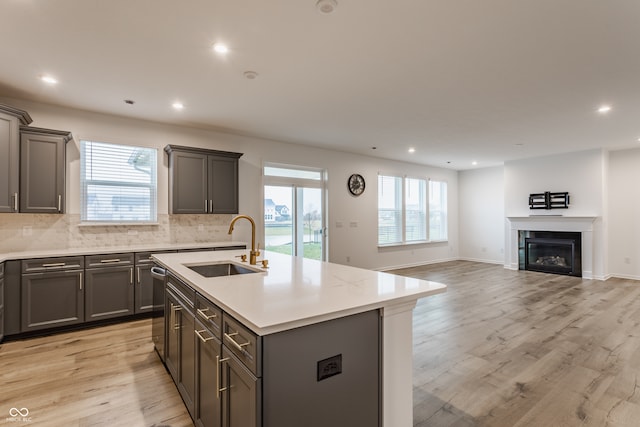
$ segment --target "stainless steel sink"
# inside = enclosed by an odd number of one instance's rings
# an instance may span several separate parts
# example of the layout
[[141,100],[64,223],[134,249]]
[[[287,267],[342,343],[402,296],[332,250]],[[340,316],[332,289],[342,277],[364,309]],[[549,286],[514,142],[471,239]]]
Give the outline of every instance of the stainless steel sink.
[[186,265],[188,268],[205,277],[214,277],[236,275],[241,274],[258,273],[259,271],[244,267],[234,263],[222,262],[220,263],[216,263],[200,265]]

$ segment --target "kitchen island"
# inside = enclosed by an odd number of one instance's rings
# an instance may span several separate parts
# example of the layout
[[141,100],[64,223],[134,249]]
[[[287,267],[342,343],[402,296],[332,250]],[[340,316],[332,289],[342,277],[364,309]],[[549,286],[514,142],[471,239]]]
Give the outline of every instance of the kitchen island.
[[[281,335],[295,331],[304,331],[315,325],[326,325],[369,312],[378,314],[380,354],[375,356],[379,362],[380,379],[381,425],[385,427],[412,426],[412,311],[418,299],[446,291],[443,284],[341,265],[268,252],[263,255],[269,262],[269,268],[250,266],[238,259],[248,251],[227,251],[166,254],[153,255],[154,261],[216,306],[231,320],[232,324],[236,322],[267,342],[268,337]],[[242,265],[252,271],[248,273],[216,277],[204,277],[189,267],[228,262]],[[339,360],[338,369],[343,369]],[[265,395],[268,390],[265,380]],[[262,396],[266,403],[269,397]]]

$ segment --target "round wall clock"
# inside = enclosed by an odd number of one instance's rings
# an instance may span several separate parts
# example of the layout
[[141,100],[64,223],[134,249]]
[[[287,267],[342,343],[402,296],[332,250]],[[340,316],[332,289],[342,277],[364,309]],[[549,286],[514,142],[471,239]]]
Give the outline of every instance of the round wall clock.
[[365,181],[362,175],[358,174],[352,174],[348,180],[348,188],[351,194],[355,196],[359,196],[364,192],[365,188]]

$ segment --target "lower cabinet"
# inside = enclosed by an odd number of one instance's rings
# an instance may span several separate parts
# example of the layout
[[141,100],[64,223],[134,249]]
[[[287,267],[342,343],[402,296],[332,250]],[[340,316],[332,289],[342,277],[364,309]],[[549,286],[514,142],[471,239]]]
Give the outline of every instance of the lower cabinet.
[[[222,341],[222,321],[223,315],[219,308],[206,300],[187,285],[169,274],[166,287],[166,320],[165,363],[196,426],[201,427],[260,427],[260,381],[230,349]],[[251,341],[251,349],[244,343],[239,344],[234,340],[244,341],[248,330],[232,329],[227,326],[225,335],[229,341],[240,345],[243,354],[255,361],[256,355],[256,336]]]
[[197,427],[219,427],[221,424],[221,370],[220,366],[222,357],[221,353],[222,345],[220,341],[212,330],[205,326],[201,321],[196,319],[195,324],[196,345],[195,356],[195,372],[196,376],[195,381],[195,405],[194,422]]
[[86,257],[86,292],[85,319],[89,321],[126,316],[134,314],[134,262],[133,253],[125,254],[94,255]]
[[256,427],[261,425],[260,420],[259,404],[260,400],[260,379],[257,378],[223,345],[222,382],[222,388],[224,392],[222,395],[222,425],[225,427],[246,427],[244,426]]
[[21,328],[22,332],[78,324],[84,322],[84,304],[83,257],[66,258],[37,259],[22,261],[21,294]]
[[4,337],[4,263],[0,263],[0,343]]
[[165,356],[167,365],[190,415],[194,419],[195,405],[195,367],[196,363],[195,356],[195,319],[194,312],[195,292],[174,277],[170,275],[167,279],[166,292],[169,314],[167,332],[168,336]]

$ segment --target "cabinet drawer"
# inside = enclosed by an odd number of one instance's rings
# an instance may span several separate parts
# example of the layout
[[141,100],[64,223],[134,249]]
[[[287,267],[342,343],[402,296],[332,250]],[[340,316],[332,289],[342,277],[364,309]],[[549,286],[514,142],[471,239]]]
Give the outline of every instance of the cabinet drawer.
[[80,269],[84,268],[84,257],[79,256],[77,257],[66,257],[46,258],[22,260],[21,263],[22,269],[22,273],[33,273],[50,271],[63,270]]
[[201,295],[196,293],[196,301],[195,303],[196,315],[203,324],[214,333],[216,337],[220,339],[222,337],[221,333],[222,327],[222,313],[221,309]]
[[189,303],[192,309],[195,304],[196,294],[195,290],[174,276],[170,274],[167,277],[167,288],[174,292],[179,297]]
[[94,255],[86,256],[86,268],[96,268],[114,266],[132,266],[134,263],[134,253],[118,253],[116,254],[110,254]]
[[261,376],[260,367],[258,363],[257,357],[261,352],[260,347],[262,339],[247,328],[225,313],[223,316],[223,344],[238,357],[254,375]]
[[151,258],[152,253],[153,254],[170,253],[175,253],[178,251],[172,250],[168,250],[164,251],[155,251],[143,252],[135,253],[135,264],[138,265],[153,264],[154,262]]

